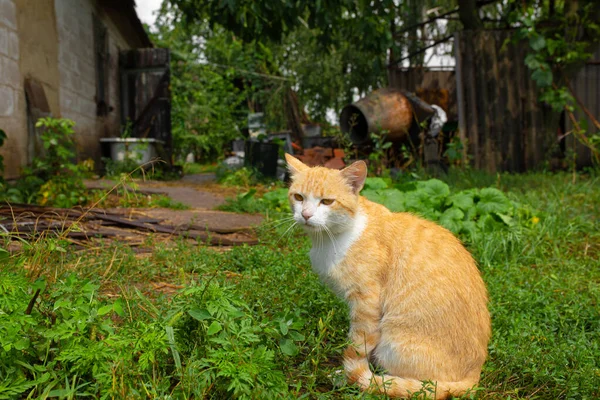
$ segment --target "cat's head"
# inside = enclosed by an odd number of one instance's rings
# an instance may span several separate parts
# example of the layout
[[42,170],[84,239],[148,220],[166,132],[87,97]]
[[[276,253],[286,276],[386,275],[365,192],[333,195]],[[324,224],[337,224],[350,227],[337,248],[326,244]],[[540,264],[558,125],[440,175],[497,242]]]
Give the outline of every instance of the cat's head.
[[294,219],[300,225],[309,233],[318,232],[328,229],[333,233],[338,233],[350,228],[358,210],[359,202],[359,193],[363,186],[367,175],[367,167],[365,161],[358,161],[342,170],[337,170],[321,167],[309,167],[291,155],[285,154],[292,180],[288,195]]

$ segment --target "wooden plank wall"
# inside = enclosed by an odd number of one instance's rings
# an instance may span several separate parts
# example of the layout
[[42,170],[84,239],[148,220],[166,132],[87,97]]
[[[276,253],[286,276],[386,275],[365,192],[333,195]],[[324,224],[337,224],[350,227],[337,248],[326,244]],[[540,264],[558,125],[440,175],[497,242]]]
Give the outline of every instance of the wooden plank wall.
[[524,62],[528,49],[527,43],[514,43],[510,42],[511,31],[486,31],[478,32],[462,31],[455,36],[455,50],[457,61],[457,91],[459,114],[460,137],[468,142],[468,152],[475,168],[495,172],[499,171],[520,172],[541,166],[546,161],[557,142],[559,115],[539,103],[537,89]]
[[[583,104],[596,120],[600,120],[600,47],[598,47],[593,56],[580,71],[578,71],[570,83],[575,95]],[[579,168],[592,165],[592,155],[590,150],[579,142],[570,134],[567,138],[567,149],[576,152],[576,163]],[[574,112],[577,121],[587,120],[587,134],[590,135],[598,132],[591,120],[579,109]],[[574,128],[569,118],[566,118],[565,127],[567,132],[571,132]]]

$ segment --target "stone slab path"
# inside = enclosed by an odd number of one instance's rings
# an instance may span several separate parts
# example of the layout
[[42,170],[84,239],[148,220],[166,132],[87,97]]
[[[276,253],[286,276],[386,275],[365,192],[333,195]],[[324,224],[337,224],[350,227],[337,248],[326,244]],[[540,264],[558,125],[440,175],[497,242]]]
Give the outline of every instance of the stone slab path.
[[[221,232],[226,233],[247,230],[259,225],[264,218],[258,215],[239,214],[214,210],[220,205],[224,204],[226,196],[209,189],[211,184],[214,184],[215,178],[214,174],[196,174],[184,176],[180,181],[135,181],[136,190],[143,193],[156,194],[161,194],[169,197],[173,200],[191,208],[187,210],[157,209],[143,209],[144,214],[163,219],[176,226],[190,225],[198,229],[204,228],[214,232]],[[84,183],[90,189],[109,189],[117,185],[116,181],[101,179],[99,180],[88,180]],[[130,185],[129,189],[134,190]]]

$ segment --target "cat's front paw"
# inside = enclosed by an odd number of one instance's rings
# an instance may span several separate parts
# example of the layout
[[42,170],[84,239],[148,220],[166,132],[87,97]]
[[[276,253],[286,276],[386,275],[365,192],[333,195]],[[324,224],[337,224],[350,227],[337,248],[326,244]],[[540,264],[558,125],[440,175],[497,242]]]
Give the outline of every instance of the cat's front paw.
[[357,383],[360,387],[365,388],[369,387],[371,379],[373,375],[370,369],[368,361],[366,358],[353,358],[346,357],[343,364],[345,372],[348,379],[350,383]]

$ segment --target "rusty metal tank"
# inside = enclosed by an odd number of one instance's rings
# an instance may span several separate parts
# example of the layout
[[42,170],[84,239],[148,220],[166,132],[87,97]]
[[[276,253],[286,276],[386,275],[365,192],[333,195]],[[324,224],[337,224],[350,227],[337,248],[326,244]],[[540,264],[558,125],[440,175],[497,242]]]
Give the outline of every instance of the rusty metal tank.
[[340,127],[343,133],[348,134],[354,144],[360,145],[369,142],[369,133],[379,133],[387,130],[387,138],[392,141],[399,140],[407,136],[411,126],[427,119],[436,112],[431,106],[421,100],[412,93],[393,88],[382,88],[372,92],[365,97],[344,107],[340,115]]

